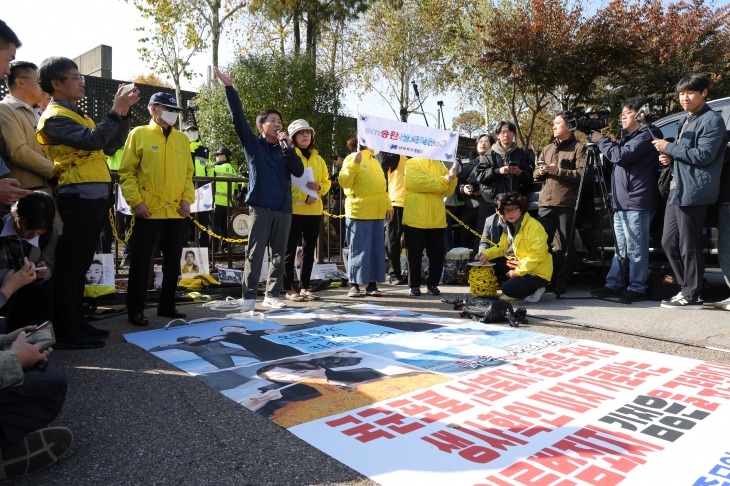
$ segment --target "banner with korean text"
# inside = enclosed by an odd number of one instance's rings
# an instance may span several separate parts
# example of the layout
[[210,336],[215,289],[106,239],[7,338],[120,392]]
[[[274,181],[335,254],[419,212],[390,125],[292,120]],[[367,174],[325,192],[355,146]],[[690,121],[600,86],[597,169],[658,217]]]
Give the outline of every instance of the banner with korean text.
[[454,162],[458,143],[458,132],[444,130],[387,119],[365,114],[359,113],[357,118],[358,138],[360,144],[374,150],[404,155],[413,157]]

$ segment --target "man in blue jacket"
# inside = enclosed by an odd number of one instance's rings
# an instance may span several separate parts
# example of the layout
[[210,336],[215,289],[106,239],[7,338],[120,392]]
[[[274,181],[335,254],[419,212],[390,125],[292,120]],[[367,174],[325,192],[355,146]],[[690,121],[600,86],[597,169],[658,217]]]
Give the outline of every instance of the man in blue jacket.
[[[651,143],[654,137],[659,138],[663,136],[659,128],[644,126],[636,120],[637,111],[648,101],[644,97],[635,97],[626,100],[622,105],[621,122],[623,130],[628,134],[618,141],[614,141],[598,132],[592,133],[592,140],[598,144],[599,149],[606,159],[614,165],[611,184],[612,198],[614,213],[614,226],[616,237],[614,258],[603,288],[593,291],[592,295],[600,297],[623,296],[624,276],[628,273],[630,283],[625,298],[630,301],[641,301],[646,299],[647,282],[649,267],[649,242],[651,221],[660,204],[660,195],[658,190],[659,158]],[[624,258],[621,264],[618,259],[618,255]]]
[[675,141],[657,140],[652,143],[661,154],[660,161],[662,165],[672,164],[673,173],[664,221],[662,245],[682,291],[668,301],[662,301],[661,308],[701,310],[703,306],[701,294],[704,271],[704,260],[702,231],[708,206],[714,204],[718,200],[727,133],[723,117],[705,104],[710,80],[702,74],[690,74],[681,79],[676,88],[680,103],[687,113],[687,117],[681,124],[681,130]]
[[224,85],[226,96],[234,127],[247,160],[249,180],[246,202],[249,206],[249,237],[244,275],[244,290],[242,311],[253,310],[265,251],[269,251],[270,259],[266,294],[262,306],[278,309],[286,306],[279,298],[284,270],[284,258],[291,222],[292,207],[291,190],[291,176],[302,177],[304,170],[303,163],[293,147],[293,142],[282,130],[281,113],[271,109],[263,111],[257,116],[256,123],[262,136],[256,137],[249,127],[238,95],[232,85],[232,72],[227,77],[216,68],[216,74]]

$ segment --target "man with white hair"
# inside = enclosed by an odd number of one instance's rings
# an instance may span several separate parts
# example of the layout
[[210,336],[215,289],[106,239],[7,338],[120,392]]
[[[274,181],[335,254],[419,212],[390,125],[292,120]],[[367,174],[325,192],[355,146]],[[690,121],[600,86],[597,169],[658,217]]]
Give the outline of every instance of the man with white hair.
[[180,271],[180,259],[188,230],[188,218],[195,195],[192,179],[194,168],[190,161],[188,137],[174,127],[181,109],[172,94],[161,92],[152,95],[148,107],[152,119],[148,125],[135,128],[128,137],[119,171],[120,184],[124,197],[133,209],[136,217],[126,304],[130,323],[137,326],[146,326],[148,322],[143,313],[149,275],[149,265],[155,240],[160,234],[160,248],[164,256],[162,268],[163,281],[157,315],[182,319],[186,315],[175,311],[175,292]]

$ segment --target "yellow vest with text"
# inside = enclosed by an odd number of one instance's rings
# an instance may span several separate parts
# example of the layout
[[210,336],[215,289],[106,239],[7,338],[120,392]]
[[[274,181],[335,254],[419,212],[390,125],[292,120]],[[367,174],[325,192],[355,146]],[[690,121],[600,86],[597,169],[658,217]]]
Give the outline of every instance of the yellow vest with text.
[[[209,177],[228,178],[233,178],[238,176],[237,172],[229,162],[218,164],[209,168],[207,172]],[[215,184],[214,201],[216,206],[229,206],[227,182],[216,182]],[[231,196],[235,197],[235,191],[241,183],[231,183]]]
[[56,142],[45,135],[43,130],[47,119],[54,117],[68,117],[92,131],[96,126],[94,121],[87,117],[83,117],[71,110],[59,104],[51,103],[41,116],[36,129],[36,137],[46,153],[54,162],[54,175],[59,178],[59,186],[87,183],[106,183],[111,182],[111,175],[107,163],[107,158],[102,150],[94,151],[81,150]]

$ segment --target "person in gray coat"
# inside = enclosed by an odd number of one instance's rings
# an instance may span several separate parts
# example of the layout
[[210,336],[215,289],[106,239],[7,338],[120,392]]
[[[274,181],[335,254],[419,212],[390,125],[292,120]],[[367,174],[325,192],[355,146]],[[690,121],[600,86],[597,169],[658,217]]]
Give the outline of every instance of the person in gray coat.
[[704,253],[702,233],[707,208],[717,201],[720,189],[720,183],[727,133],[723,117],[706,104],[710,79],[703,75],[691,74],[681,79],[676,88],[680,103],[687,113],[675,142],[656,140],[652,142],[660,154],[660,164],[665,165],[672,164],[673,172],[665,215],[662,242],[663,247],[681,290],[675,297],[661,304],[661,308],[701,310],[703,306],[701,294],[704,272]]

